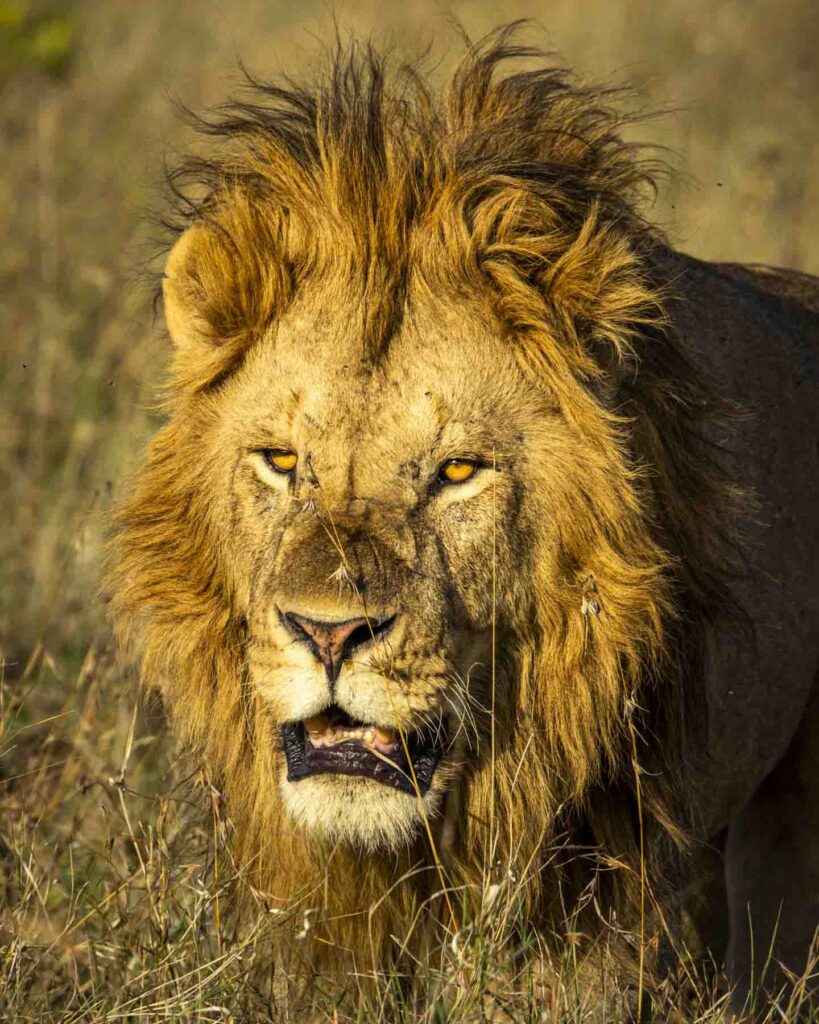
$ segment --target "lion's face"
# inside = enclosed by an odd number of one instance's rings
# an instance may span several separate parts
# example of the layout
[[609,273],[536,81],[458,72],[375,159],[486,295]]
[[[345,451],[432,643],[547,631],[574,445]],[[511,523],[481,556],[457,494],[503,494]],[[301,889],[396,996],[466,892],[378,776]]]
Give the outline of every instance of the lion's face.
[[[496,664],[502,659],[503,638],[526,611],[528,522],[533,514],[526,487],[544,441],[545,399],[522,377],[489,314],[458,304],[458,315],[415,307],[376,366],[364,360],[355,310],[327,308],[309,294],[282,318],[273,335],[253,348],[241,370],[208,399],[209,431],[204,440],[220,501],[213,509],[212,527],[248,627],[248,676],[280,730],[280,793],[298,825],[364,846],[397,845],[415,832],[425,813],[437,813],[458,761],[488,756],[494,634]],[[496,678],[496,702],[504,699]]]

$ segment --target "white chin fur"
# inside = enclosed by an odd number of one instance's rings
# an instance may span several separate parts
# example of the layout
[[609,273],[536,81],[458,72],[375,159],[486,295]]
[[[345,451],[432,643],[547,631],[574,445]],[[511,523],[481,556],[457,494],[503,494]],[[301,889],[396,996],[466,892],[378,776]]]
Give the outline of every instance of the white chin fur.
[[[422,811],[417,796],[393,790],[371,779],[336,775],[321,775],[292,782],[282,779],[281,788],[286,810],[297,825],[333,843],[340,842],[369,852],[402,847],[412,841],[423,827]],[[424,812],[432,821],[440,807],[441,795],[433,788],[423,798]]]

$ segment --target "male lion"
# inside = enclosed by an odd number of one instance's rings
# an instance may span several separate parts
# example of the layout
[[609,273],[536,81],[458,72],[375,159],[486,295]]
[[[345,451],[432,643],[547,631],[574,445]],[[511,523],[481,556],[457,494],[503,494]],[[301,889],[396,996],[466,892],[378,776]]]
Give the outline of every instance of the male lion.
[[[441,98],[415,69],[393,72],[371,48],[338,51],[327,74],[306,86],[251,83],[252,95],[202,126],[216,144],[212,156],[188,161],[173,177],[182,222],[164,276],[164,312],[175,349],[170,419],[151,444],[134,493],[117,517],[116,618],[141,653],[144,677],[160,686],[179,735],[202,754],[223,791],[239,857],[254,885],[275,900],[313,892],[315,934],[371,970],[395,956],[412,914],[451,925],[514,874],[524,922],[548,932],[566,916],[599,867],[597,908],[636,925],[641,902],[672,935],[692,864],[710,849],[722,855],[727,950],[718,949],[719,926],[704,938],[726,962],[742,1003],[756,957],[776,938],[776,957],[802,971],[819,917],[817,638],[819,280],[787,271],[708,264],[672,251],[639,212],[648,175],[602,91],[578,87],[562,69],[504,70],[507,58],[540,57],[501,34],[470,50]],[[457,899],[434,898],[444,885],[460,887]]]

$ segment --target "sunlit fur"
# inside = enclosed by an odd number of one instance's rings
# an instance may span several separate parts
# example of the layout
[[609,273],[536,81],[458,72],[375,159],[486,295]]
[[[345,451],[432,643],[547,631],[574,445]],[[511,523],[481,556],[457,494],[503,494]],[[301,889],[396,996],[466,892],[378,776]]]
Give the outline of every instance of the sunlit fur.
[[[618,133],[622,122],[604,91],[584,88],[503,33],[469,51],[441,97],[415,68],[392,71],[367,48],[336,52],[327,70],[307,85],[249,83],[249,95],[201,126],[213,150],[174,173],[180,236],[166,269],[165,310],[175,349],[169,420],[151,444],[134,492],[115,521],[114,610],[121,633],[138,650],[146,683],[159,686],[180,737],[203,756],[225,797],[237,855],[253,884],[275,902],[301,895],[304,907],[327,907],[315,958],[350,950],[363,970],[385,963],[423,900],[441,886],[428,833],[412,797],[390,803],[380,826],[362,821],[361,793],[371,792],[375,817],[391,796],[360,780],[319,779],[284,800],[276,708],[293,694],[260,684],[250,665],[259,651],[247,613],[249,585],[228,529],[232,516],[247,522],[251,499],[231,507],[228,457],[212,441],[240,421],[275,352],[276,331],[292,336],[317,308],[343,311],[362,366],[385,367],[401,346],[415,345],[417,367],[447,356],[439,326],[474,337],[476,378],[509,356],[503,380],[511,405],[546,410],[538,460],[522,444],[521,466],[497,475],[532,514],[512,527],[481,514],[482,548],[451,583],[480,579],[476,620],[497,615],[493,760],[491,672],[436,677],[435,701],[406,688],[409,726],[433,703],[464,723],[459,750],[439,772],[427,815],[444,876],[475,906],[486,884],[513,868],[530,922],[547,926],[562,917],[600,859],[611,867],[600,882],[604,905],[634,915],[638,858],[634,749],[643,765],[642,794],[652,892],[660,893],[687,822],[679,752],[689,716],[680,679],[700,658],[708,606],[722,600],[723,524],[734,495],[715,470],[700,427],[718,411],[665,325],[662,240],[639,216],[640,196],[651,184],[646,167]],[[317,836],[313,803],[327,800],[329,821],[357,785],[346,827]],[[443,580],[423,597],[429,623],[443,616]],[[440,898],[427,903],[424,920],[449,920]],[[304,514],[333,519],[318,493]],[[534,58],[528,69],[505,72],[505,64]],[[340,403],[336,418],[342,426],[351,412]],[[488,650],[491,628],[475,640]]]

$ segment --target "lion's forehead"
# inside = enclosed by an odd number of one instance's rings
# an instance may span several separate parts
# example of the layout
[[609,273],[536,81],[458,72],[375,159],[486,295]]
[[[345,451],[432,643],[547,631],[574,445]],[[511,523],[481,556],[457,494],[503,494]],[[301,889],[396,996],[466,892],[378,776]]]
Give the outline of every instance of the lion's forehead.
[[491,447],[524,414],[528,398],[527,385],[498,329],[483,321],[473,308],[412,310],[377,358],[369,355],[355,316],[301,308],[282,318],[272,336],[261,343],[243,372],[237,402],[269,432],[271,443],[305,445],[337,455],[341,449],[389,459],[411,474],[414,459],[442,446],[453,450]]

